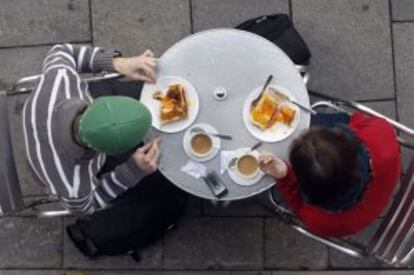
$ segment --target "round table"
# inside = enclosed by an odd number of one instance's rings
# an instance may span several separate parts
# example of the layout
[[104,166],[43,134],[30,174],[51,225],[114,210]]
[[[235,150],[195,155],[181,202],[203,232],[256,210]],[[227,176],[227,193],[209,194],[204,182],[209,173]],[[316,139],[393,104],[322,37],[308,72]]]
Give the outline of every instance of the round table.
[[[247,96],[256,88],[263,85],[268,75],[274,74],[272,83],[286,88],[292,92],[299,103],[309,107],[309,97],[303,81],[293,63],[285,53],[271,42],[257,35],[248,32],[232,29],[212,29],[189,36],[178,42],[166,51],[159,59],[157,77],[170,75],[183,77],[193,85],[198,93],[200,104],[200,110],[195,123],[206,123],[215,127],[220,133],[233,135],[233,141],[222,140],[222,150],[232,150],[253,145],[258,142],[245,128],[242,118],[242,107]],[[190,158],[184,153],[183,142],[184,131],[173,134],[162,133],[154,129],[151,135],[159,135],[161,139],[161,153],[159,169],[170,181],[180,188],[196,196],[213,200],[217,200],[203,180],[194,178],[181,171],[181,167],[187,163]],[[235,200],[250,197],[269,189],[274,184],[274,179],[267,176],[257,183],[250,186],[241,186],[233,182],[227,172],[220,176],[229,192],[219,200]],[[289,146],[293,139],[299,135],[302,130],[309,127],[310,119],[310,114],[305,111],[301,110],[300,121],[297,128],[293,134],[283,141],[275,143],[263,144],[259,150],[273,153],[287,160]],[[213,90],[217,87],[224,87],[228,93],[227,99],[218,102],[213,96]],[[220,153],[214,159],[203,163],[207,167],[208,171],[215,170],[219,173],[220,161]]]

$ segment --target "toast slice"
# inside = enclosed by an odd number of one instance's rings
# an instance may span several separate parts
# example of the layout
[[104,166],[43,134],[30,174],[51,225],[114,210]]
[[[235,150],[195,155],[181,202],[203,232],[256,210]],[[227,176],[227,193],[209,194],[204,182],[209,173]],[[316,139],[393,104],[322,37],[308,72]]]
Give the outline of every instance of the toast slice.
[[252,106],[251,115],[251,119],[252,123],[263,130],[270,128],[276,123],[281,123],[290,126],[295,118],[296,114],[296,110],[293,108],[277,94],[269,91],[265,91],[261,96],[255,106]]
[[185,88],[179,84],[173,84],[169,86],[169,87],[165,95],[158,91],[154,93],[153,98],[161,101],[160,108],[160,116],[161,124],[166,124],[171,123],[185,119],[188,117],[188,107]]
[[292,108],[287,104],[285,105],[283,105],[279,106],[279,109],[275,118],[276,122],[279,122],[287,125],[290,126],[295,118],[296,112],[296,110]]
[[252,107],[250,115],[252,123],[258,127],[264,130],[264,129],[271,128],[275,122],[274,117],[277,111],[278,107],[281,102],[281,99],[277,97],[272,93],[266,90],[261,96],[256,104]]

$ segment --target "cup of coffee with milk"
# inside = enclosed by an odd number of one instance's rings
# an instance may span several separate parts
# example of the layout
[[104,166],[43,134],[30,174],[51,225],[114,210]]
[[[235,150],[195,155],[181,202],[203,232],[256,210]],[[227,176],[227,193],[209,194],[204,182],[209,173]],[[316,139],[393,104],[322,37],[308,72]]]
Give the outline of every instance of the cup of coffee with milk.
[[199,133],[195,133],[191,136],[190,143],[190,147],[192,154],[193,154],[198,157],[205,157],[209,155],[210,154],[213,147],[213,140],[211,136],[206,133],[202,132],[197,132]]
[[237,159],[232,159],[230,164],[229,169],[235,170],[240,177],[247,179],[255,177],[260,171],[258,157],[258,153],[249,151],[237,157]]

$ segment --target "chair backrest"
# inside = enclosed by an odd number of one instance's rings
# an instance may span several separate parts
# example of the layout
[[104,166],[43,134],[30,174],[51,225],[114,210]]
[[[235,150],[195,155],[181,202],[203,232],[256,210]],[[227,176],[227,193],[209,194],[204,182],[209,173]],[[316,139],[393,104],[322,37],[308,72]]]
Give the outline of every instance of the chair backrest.
[[414,157],[412,159],[407,172],[401,183],[399,190],[395,196],[392,204],[374,236],[368,245],[368,250],[375,256],[391,264],[396,264],[401,263],[406,264],[412,256],[414,261]]
[[12,213],[22,210],[24,206],[22,194],[20,186],[15,167],[14,157],[11,143],[7,103],[6,93],[0,91],[0,216],[6,215]]
[[[363,244],[356,242],[349,243],[345,239],[337,240],[333,240],[311,235],[302,228],[300,232],[327,245],[332,248],[349,255],[359,257],[366,255],[371,255],[383,261],[396,266],[403,265],[414,266],[414,157],[413,157],[404,177],[399,186],[398,192],[394,196],[392,203],[385,217],[379,226],[376,232],[365,248]],[[352,110],[358,110],[366,113],[370,115],[382,117],[392,124],[394,128],[403,132],[414,138],[414,130],[378,113],[362,104],[351,102],[345,102],[336,98],[330,101],[322,101],[316,103],[311,107],[316,110],[321,109],[337,111],[348,111],[340,104],[344,104]],[[410,149],[414,149],[413,142],[399,138],[400,145]],[[324,99],[330,99],[329,96],[323,95]],[[322,94],[314,93],[316,97]]]

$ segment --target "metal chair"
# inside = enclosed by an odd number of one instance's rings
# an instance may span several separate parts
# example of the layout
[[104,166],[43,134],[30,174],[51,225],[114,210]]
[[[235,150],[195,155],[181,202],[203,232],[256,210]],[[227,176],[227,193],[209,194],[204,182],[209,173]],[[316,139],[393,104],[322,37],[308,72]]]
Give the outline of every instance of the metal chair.
[[[20,212],[30,215],[35,215],[39,217],[53,217],[70,215],[69,211],[62,209],[56,197],[50,196],[46,198],[39,199],[29,203],[25,203],[23,197],[18,177],[16,172],[15,163],[12,147],[8,115],[7,96],[30,93],[40,76],[40,74],[19,79],[9,90],[0,91],[0,179],[0,217],[6,216]],[[114,73],[84,79],[87,83],[98,81],[118,78],[123,77],[119,74]],[[51,210],[43,210],[44,207],[52,204],[56,204],[58,208]]]
[[[373,257],[388,264],[396,266],[409,266],[414,264],[414,157],[413,157],[404,178],[403,178],[389,210],[372,238],[367,245],[349,238],[336,239],[318,236],[307,230],[289,209],[277,200],[277,194],[274,187],[269,191],[268,196],[272,211],[281,219],[296,231],[333,249],[353,257],[362,258]],[[328,101],[319,101],[312,105],[312,109],[318,112],[322,109],[334,111],[340,111],[348,113],[357,110],[373,116],[380,117],[388,121],[396,130],[414,138],[414,130],[360,103],[341,99],[312,91],[308,92],[314,96]],[[414,143],[408,140],[398,137],[401,146],[414,150]]]
[[19,211],[24,208],[24,206],[21,189],[19,183],[17,176],[11,142],[9,126],[6,92],[4,91],[0,91],[0,157],[1,155],[0,164],[0,215],[2,216]]

